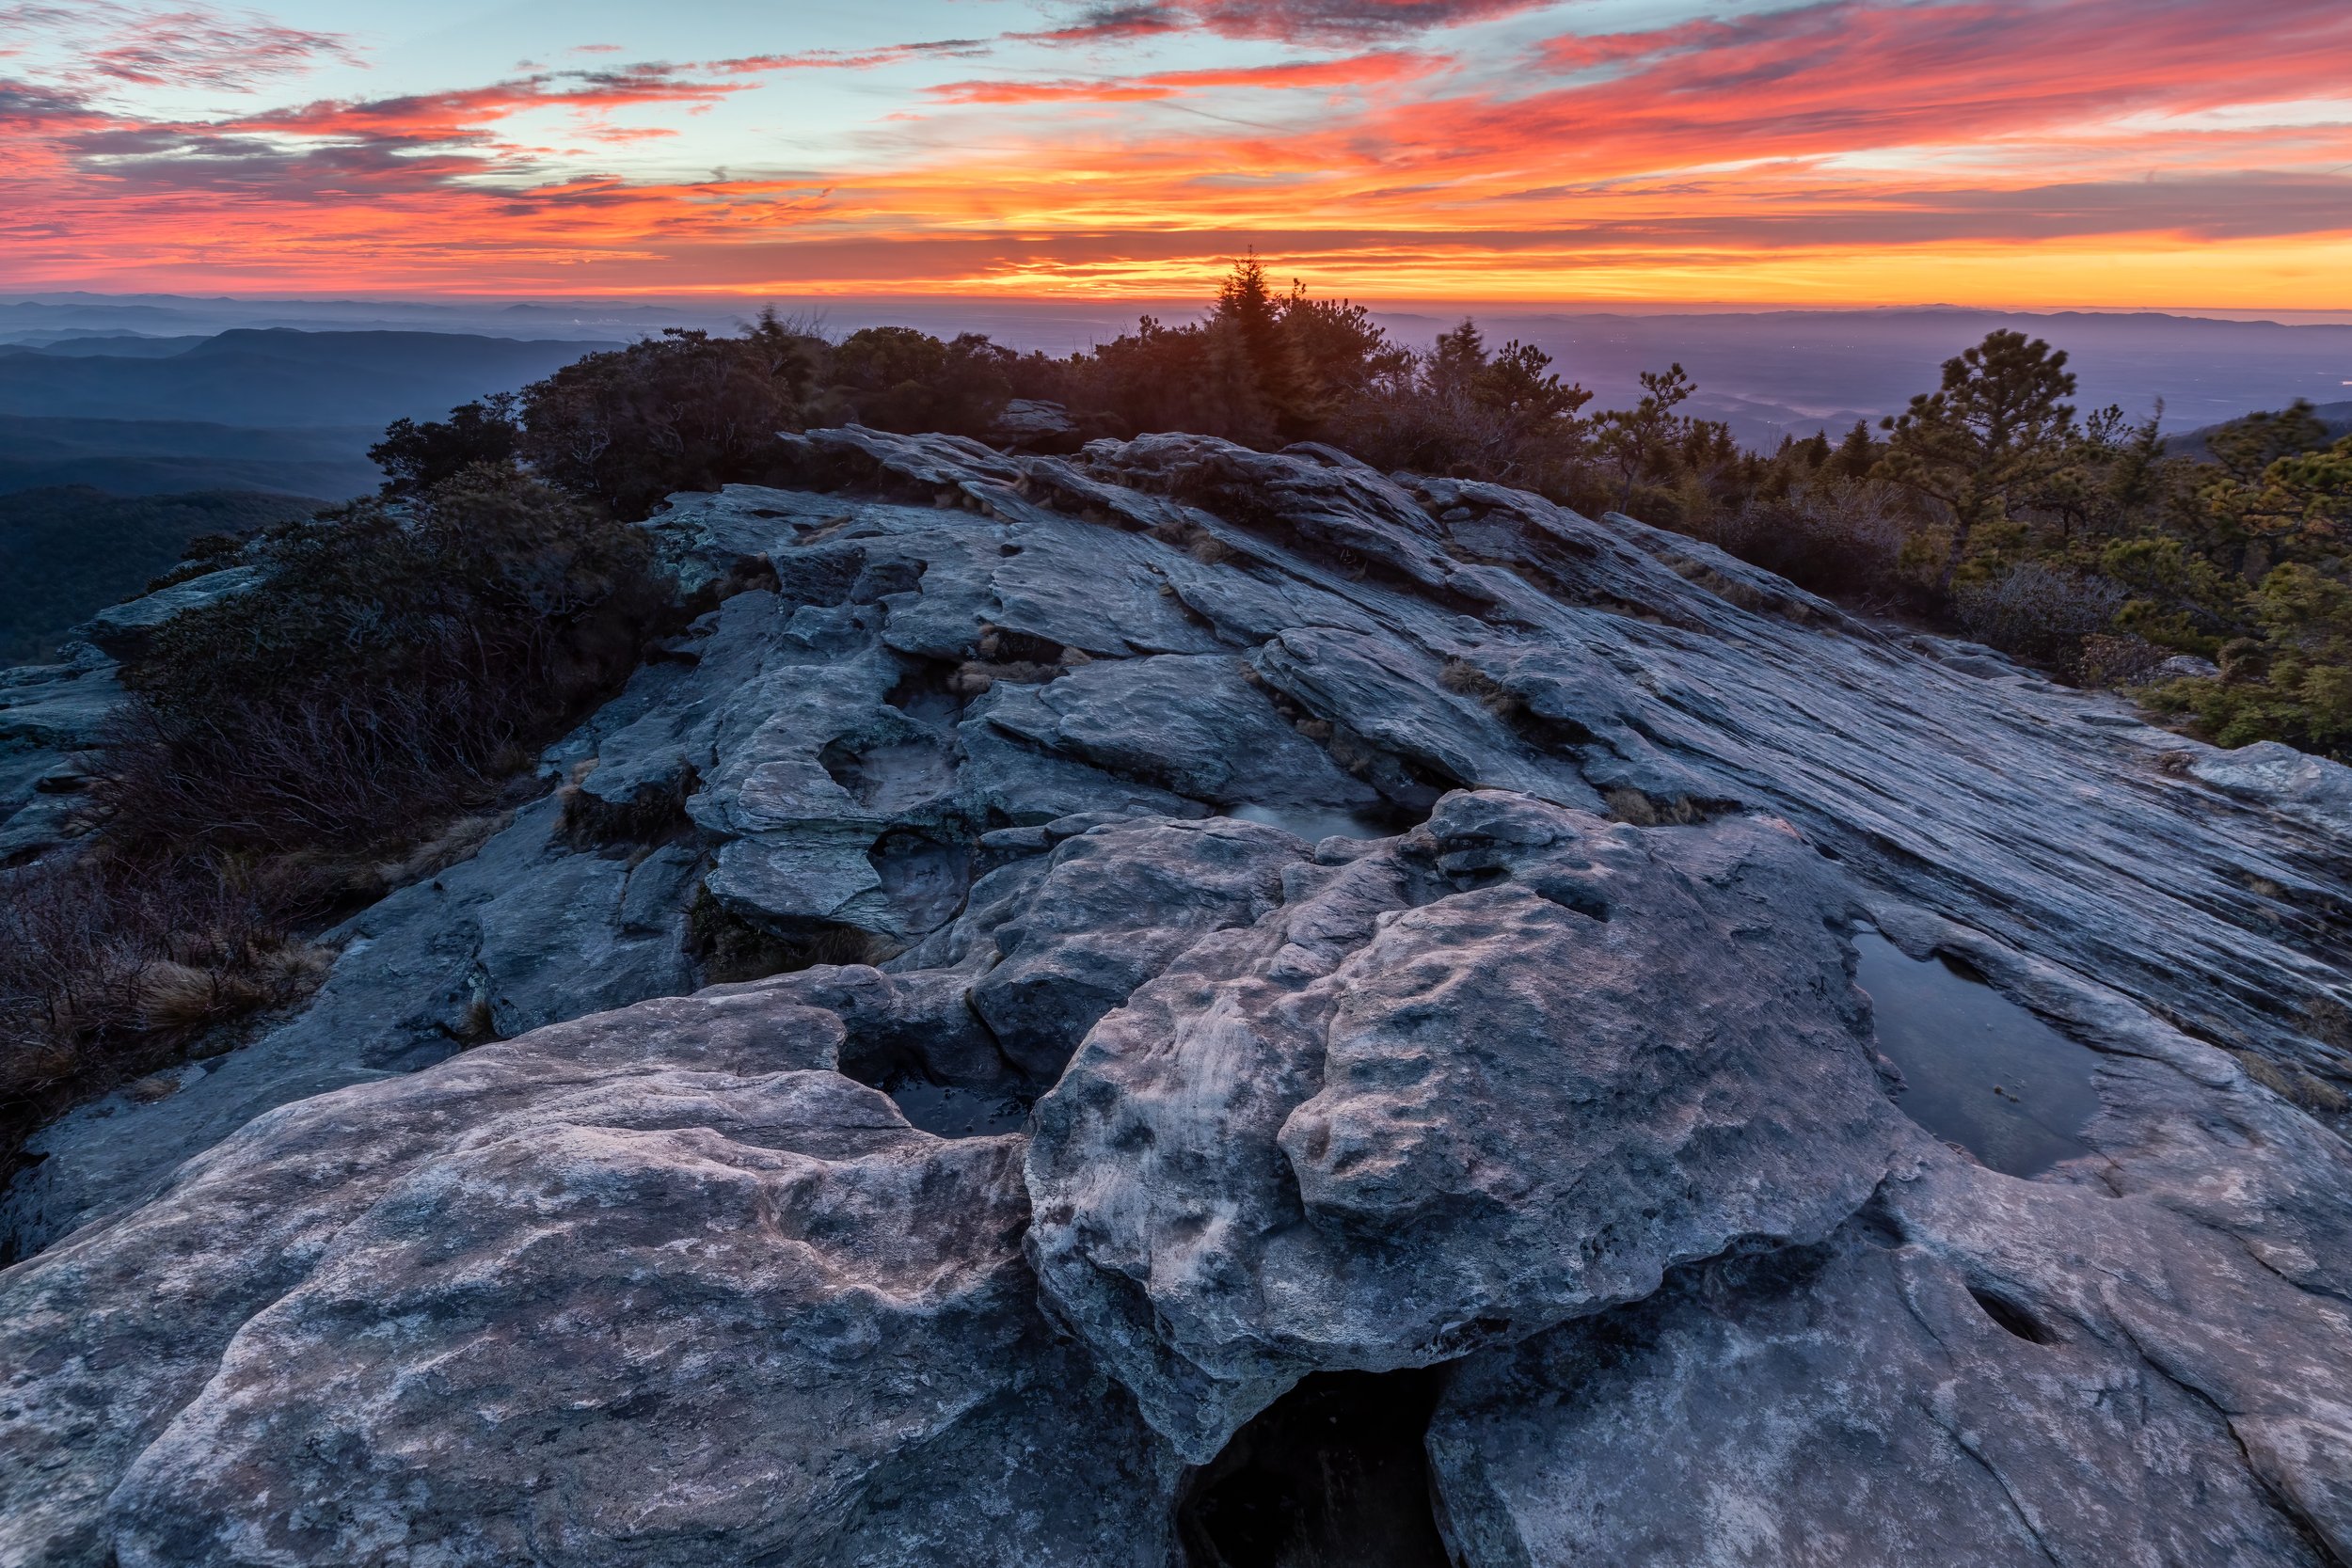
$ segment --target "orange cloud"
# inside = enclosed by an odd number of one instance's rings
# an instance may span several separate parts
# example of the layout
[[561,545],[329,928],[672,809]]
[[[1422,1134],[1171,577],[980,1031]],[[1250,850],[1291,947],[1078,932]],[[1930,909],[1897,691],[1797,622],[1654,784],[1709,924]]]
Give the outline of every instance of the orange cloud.
[[[2341,307],[2352,305],[2352,12],[2344,0],[2265,0],[2259,24],[2203,0],[1829,0],[1776,12],[1518,44],[1508,60],[1455,43],[1208,69],[942,82],[903,94],[925,110],[826,167],[703,181],[631,180],[527,146],[527,115],[553,107],[613,144],[673,129],[607,121],[617,110],[693,111],[757,90],[770,71],[919,66],[988,48],[974,40],[523,76],[485,87],[368,102],[329,101],[190,124],[138,120],[58,87],[0,82],[0,284],[458,289],[476,292],[1184,292],[1246,244],[1316,284],[1366,297],[1645,298]],[[1207,31],[1340,38],[1377,37],[1523,9],[1513,4],[1144,7],[1072,24],[1148,30],[1181,13]],[[1125,113],[1121,103],[1167,100],[1189,112]]]

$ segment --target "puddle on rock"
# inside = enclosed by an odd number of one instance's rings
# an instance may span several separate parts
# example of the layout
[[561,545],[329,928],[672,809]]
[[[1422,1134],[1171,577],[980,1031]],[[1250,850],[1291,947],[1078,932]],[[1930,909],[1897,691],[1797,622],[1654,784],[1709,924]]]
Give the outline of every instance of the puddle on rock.
[[1000,1088],[958,1087],[910,1078],[883,1086],[887,1093],[912,1126],[936,1136],[953,1138],[993,1135],[1025,1130],[1031,1109],[1029,1102]]
[[1423,1440],[1443,1375],[1434,1368],[1387,1373],[1343,1372],[1311,1374],[1245,1426],[1215,1461],[1195,1475],[1179,1510],[1178,1524],[1188,1568],[1445,1568],[1450,1560],[1434,1517]]
[[2079,1134],[2101,1105],[2091,1076],[2098,1056],[1982,983],[1941,959],[1915,960],[1875,930],[1862,928],[1853,934],[1860,960],[1856,982],[1872,999],[1880,1050],[1901,1069],[1908,1085],[1897,1101],[1912,1118],[1939,1138],[1961,1145],[1990,1168],[2023,1179],[2037,1176],[2061,1161],[2089,1152]]
[[1246,804],[1234,807],[1227,815],[1234,819],[1259,823],[1285,831],[1312,845],[1331,836],[1358,839],[1379,839],[1402,834],[1423,818],[1391,806],[1349,809],[1333,807]]

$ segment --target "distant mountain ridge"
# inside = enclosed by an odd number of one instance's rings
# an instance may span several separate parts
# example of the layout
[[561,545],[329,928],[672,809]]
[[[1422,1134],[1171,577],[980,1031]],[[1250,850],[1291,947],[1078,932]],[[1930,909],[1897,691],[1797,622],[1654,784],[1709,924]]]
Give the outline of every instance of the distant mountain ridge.
[[282,328],[237,328],[206,338],[167,356],[11,346],[0,348],[0,414],[134,420],[192,420],[257,427],[381,426],[400,417],[435,417],[459,403],[535,380],[604,344],[573,341],[496,339],[459,334],[384,331],[305,332]]
[[167,568],[194,534],[246,530],[373,491],[380,477],[365,453],[391,420],[433,418],[488,392],[519,388],[603,345],[599,342],[383,330],[323,332],[240,327],[201,337],[82,337],[49,345],[0,344],[0,663],[44,656],[59,632]]

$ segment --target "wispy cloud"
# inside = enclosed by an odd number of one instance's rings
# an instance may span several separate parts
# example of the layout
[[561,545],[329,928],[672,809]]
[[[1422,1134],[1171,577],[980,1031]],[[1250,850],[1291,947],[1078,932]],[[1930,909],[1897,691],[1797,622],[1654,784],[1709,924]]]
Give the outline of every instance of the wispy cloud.
[[1009,37],[1060,43],[1097,42],[1203,31],[1230,39],[1267,39],[1295,43],[1350,44],[1479,22],[1545,8],[1557,0],[1153,0],[1144,3],[1092,6],[1060,26]]
[[0,8],[0,38],[39,38],[71,55],[70,74],[137,85],[248,93],[269,81],[310,69],[324,59],[355,60],[347,36],[290,27],[254,12],[227,12],[201,6],[169,8],[132,6],[112,0],[76,0],[72,6],[31,2]]
[[938,57],[963,58],[986,55],[993,46],[991,40],[954,39],[892,44],[868,50],[818,50],[795,53],[746,56],[712,62],[703,70],[730,74],[752,74],[784,71],[830,70],[868,70]]
[[[2200,0],[1836,0],[1610,31],[1570,29],[1591,11],[1500,0],[1171,0],[1062,15],[1041,33],[523,71],[446,90],[221,106],[205,118],[166,118],[99,57],[127,44],[114,21],[97,27],[76,71],[0,79],[0,280],[195,277],[411,287],[1169,290],[1250,243],[1289,268],[1364,294],[1703,293],[1715,297],[1962,298],[2023,288],[2246,299],[2265,289],[2316,306],[2352,303],[2352,4],[2340,0],[2265,0],[2258,17]],[[818,163],[693,179],[700,127],[768,94],[808,91],[810,71],[876,115]],[[159,30],[161,59],[120,66],[234,91],[348,46],[242,19],[246,54]],[[0,40],[62,25],[59,7],[0,8]]]
[[1122,77],[985,80],[968,80],[931,85],[922,89],[925,97],[944,103],[988,104],[1139,101],[1192,95],[1221,89],[1285,90],[1358,88],[1428,77],[1452,64],[1445,56],[1399,52],[1379,52],[1331,59],[1289,61],[1257,66],[1167,71]]

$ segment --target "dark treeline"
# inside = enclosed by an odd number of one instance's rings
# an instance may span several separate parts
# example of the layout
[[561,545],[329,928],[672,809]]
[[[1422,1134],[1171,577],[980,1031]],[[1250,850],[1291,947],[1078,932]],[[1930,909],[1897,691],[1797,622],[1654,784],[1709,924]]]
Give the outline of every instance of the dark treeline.
[[337,913],[471,847],[501,806],[532,790],[531,760],[625,675],[647,643],[693,608],[670,603],[636,522],[673,492],[789,478],[782,432],[840,422],[993,438],[1013,399],[1060,404],[1075,439],[1185,429],[1267,449],[1308,439],[1340,446],[1377,467],[1507,483],[1593,515],[1615,510],[1708,541],[1851,606],[1965,631],[2077,681],[2125,687],[2224,745],[2271,737],[2338,755],[2352,746],[2352,594],[2343,540],[2352,515],[2352,437],[2333,441],[2306,406],[2240,420],[2210,436],[2211,460],[2167,456],[2156,423],[2075,408],[2064,353],[2005,331],[1955,357],[1901,417],[1754,453],[1684,408],[1694,388],[1678,364],[1645,375],[1633,406],[1604,410],[1530,344],[1492,344],[1467,320],[1425,350],[1394,343],[1358,305],[1275,290],[1254,260],[1236,266],[1200,322],[1174,326],[1147,318],[1112,341],[1061,358],[886,326],[831,339],[770,314],[732,338],[682,329],[578,360],[519,392],[391,426],[371,454],[387,475],[380,497],[316,516],[198,542],[180,578],[234,561],[265,568],[262,588],[178,619],[122,672],[133,699],[87,792],[94,832],[33,866],[0,873],[0,1147],[72,1097],[166,1060],[228,1019],[298,993],[320,969],[306,938]]

